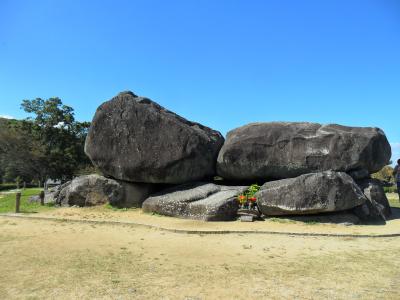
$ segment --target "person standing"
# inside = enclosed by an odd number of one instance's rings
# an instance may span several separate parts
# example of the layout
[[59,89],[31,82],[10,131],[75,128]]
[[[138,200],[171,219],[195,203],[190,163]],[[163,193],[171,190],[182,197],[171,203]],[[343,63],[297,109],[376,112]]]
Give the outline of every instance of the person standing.
[[397,184],[397,191],[399,195],[399,202],[400,200],[400,159],[397,160],[397,165],[395,167],[393,173],[394,178],[395,176],[395,180]]

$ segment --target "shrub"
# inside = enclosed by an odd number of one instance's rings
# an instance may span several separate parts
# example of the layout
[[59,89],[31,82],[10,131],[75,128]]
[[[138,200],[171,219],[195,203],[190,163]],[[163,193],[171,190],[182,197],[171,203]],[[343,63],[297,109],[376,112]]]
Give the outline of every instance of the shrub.
[[12,190],[17,188],[16,184],[12,183],[6,183],[4,184],[0,184],[0,191],[8,190]]
[[258,184],[253,184],[242,194],[238,195],[238,199],[239,203],[242,207],[253,207],[257,204],[255,203],[256,199],[255,194],[259,191],[260,187]]
[[[17,189],[17,185],[14,183],[2,183],[4,184],[0,184],[0,191],[12,190]],[[37,185],[31,184],[26,184],[26,188],[35,188],[36,186]],[[23,186],[23,184],[20,184],[20,188],[24,187]]]
[[387,187],[383,187],[385,193],[397,193],[397,187],[395,186],[391,186]]

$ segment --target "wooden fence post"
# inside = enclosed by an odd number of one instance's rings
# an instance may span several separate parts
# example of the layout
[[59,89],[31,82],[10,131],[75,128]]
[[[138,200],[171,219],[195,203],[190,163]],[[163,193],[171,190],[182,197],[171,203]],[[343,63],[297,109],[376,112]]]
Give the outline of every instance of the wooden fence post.
[[44,204],[44,201],[45,195],[44,191],[41,191],[40,194],[40,203],[43,207]]
[[18,213],[20,212],[20,204],[21,196],[21,192],[17,192],[16,195],[16,201],[15,212]]

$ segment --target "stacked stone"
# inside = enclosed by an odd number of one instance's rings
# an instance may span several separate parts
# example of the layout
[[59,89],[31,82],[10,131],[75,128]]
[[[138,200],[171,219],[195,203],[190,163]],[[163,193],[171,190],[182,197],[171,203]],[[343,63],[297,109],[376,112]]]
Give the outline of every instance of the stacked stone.
[[[377,128],[366,128],[291,122],[254,123],[229,131],[226,142],[219,132],[197,123],[191,122],[164,108],[148,98],[140,97],[131,92],[123,92],[104,103],[97,109],[86,140],[85,152],[104,176],[92,175],[77,178],[56,192],[56,202],[61,205],[95,205],[107,202],[119,207],[142,207],[144,211],[177,217],[206,220],[225,220],[234,219],[238,210],[237,195],[245,191],[249,183],[263,184],[256,196],[259,210],[266,216],[297,215],[351,211],[362,219],[387,218],[390,214],[390,208],[380,183],[371,179],[370,174],[378,171],[389,162],[391,155],[390,146],[383,131]],[[212,180],[217,175],[224,179],[224,185]]]
[[370,174],[376,172],[389,163],[391,155],[391,149],[383,131],[377,128],[346,127],[334,124],[324,125],[314,123],[284,122],[274,122],[270,123],[253,123],[228,132],[227,139],[218,156],[217,169],[218,174],[227,179],[239,181],[244,180],[249,180],[265,182],[256,196],[259,209],[265,215],[291,215],[341,211],[354,208],[354,212],[363,219],[372,218],[387,218],[390,214],[390,208],[384,192],[378,181],[371,179]]
[[222,135],[218,132],[200,124],[189,121],[164,108],[148,98],[140,97],[129,91],[121,93],[98,108],[92,122],[85,144],[85,152],[104,176],[95,175],[83,176],[75,179],[56,195],[56,204],[69,206],[73,205],[86,206],[102,204],[107,202],[118,207],[142,207],[146,211],[172,216],[205,220],[225,220],[234,218],[237,210],[236,196],[248,187],[223,186],[211,183],[216,173],[216,164],[218,153],[224,142]]

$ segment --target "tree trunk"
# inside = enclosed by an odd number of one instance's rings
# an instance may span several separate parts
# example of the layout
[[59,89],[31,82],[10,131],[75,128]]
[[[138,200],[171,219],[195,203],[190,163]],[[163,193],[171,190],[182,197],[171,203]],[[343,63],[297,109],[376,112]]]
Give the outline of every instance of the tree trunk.
[[42,207],[44,205],[44,201],[45,195],[44,191],[41,191],[39,197],[40,195],[40,203]]

